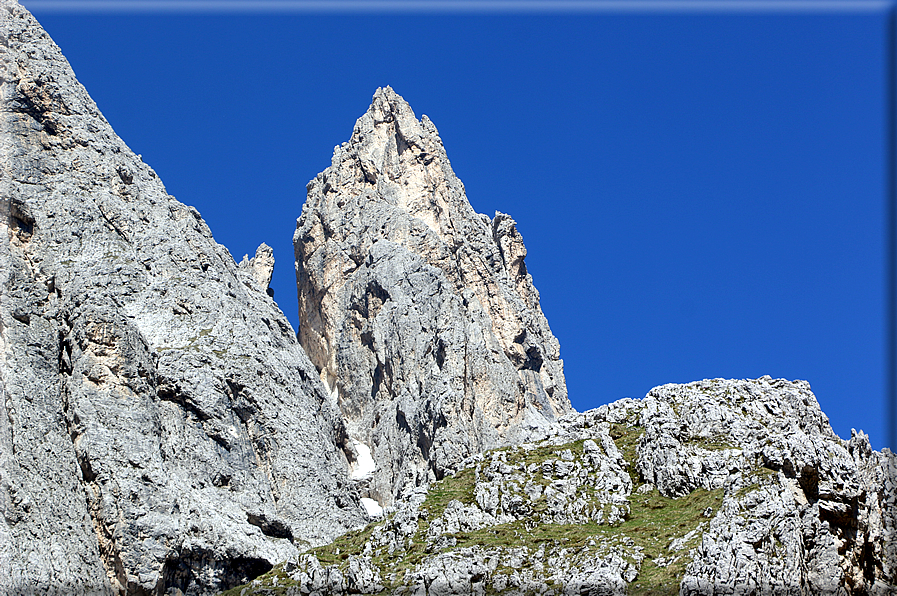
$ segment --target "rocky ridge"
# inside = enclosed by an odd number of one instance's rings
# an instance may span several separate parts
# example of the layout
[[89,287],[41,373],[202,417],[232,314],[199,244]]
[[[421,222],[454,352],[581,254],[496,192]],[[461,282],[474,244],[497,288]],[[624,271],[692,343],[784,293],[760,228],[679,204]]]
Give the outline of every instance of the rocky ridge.
[[[524,263],[526,250],[513,218],[497,212],[493,219],[473,211],[461,183],[452,170],[435,126],[425,115],[419,121],[407,103],[389,87],[378,89],[369,110],[356,122],[351,139],[334,150],[332,165],[308,184],[308,193],[294,238],[300,310],[299,339],[344,416],[351,440],[347,456],[353,464],[365,495],[387,506],[406,488],[438,479],[472,453],[524,440],[535,429],[547,428],[560,416],[572,411],[566,392],[559,347],[539,306],[539,297]],[[369,454],[374,468],[362,471],[357,462]]]
[[786,594],[815,595],[892,594],[897,588],[897,548],[895,544],[897,460],[891,451],[874,452],[864,434],[855,432],[848,442],[836,437],[806,382],[764,379],[737,381],[719,379],[654,388],[643,400],[625,399],[584,413],[565,416],[539,440],[471,457],[450,478],[412,492],[381,521],[292,560],[232,594],[520,594]]
[[348,463],[339,445],[347,439],[344,424],[285,318],[266,291],[274,259],[265,245],[240,267],[215,239],[197,211],[170,197],[154,172],[117,137],[46,32],[18,2],[3,0],[0,4],[0,153],[0,197],[4,211],[0,261],[0,505],[0,594],[208,594],[247,580],[309,546],[323,544],[368,519],[348,474]]

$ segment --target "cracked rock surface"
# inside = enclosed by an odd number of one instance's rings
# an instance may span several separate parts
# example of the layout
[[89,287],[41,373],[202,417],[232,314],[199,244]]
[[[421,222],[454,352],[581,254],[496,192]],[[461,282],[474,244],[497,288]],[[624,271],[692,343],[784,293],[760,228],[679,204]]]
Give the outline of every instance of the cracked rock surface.
[[[408,104],[389,87],[376,90],[370,109],[356,122],[351,139],[335,149],[331,166],[312,180],[294,238],[300,310],[299,339],[344,416],[351,439],[369,449],[376,466],[362,486],[365,496],[389,506],[404,488],[437,479],[467,457],[482,450],[523,440],[535,429],[544,428],[572,410],[567,395],[558,343],[550,330],[524,261],[526,250],[513,218],[498,212],[493,219],[474,211],[452,170],[435,126],[425,115],[418,121]],[[349,448],[347,456],[353,462],[358,456]]]
[[0,244],[0,505],[0,594],[210,594],[253,577],[309,545],[325,543],[367,519],[348,478],[348,464],[337,444],[347,439],[341,420],[282,312],[266,293],[273,256],[264,245],[249,265],[239,268],[225,248],[216,243],[198,212],[169,196],[154,172],[117,137],[46,32],[18,2],[0,2],[0,198],[3,208]]

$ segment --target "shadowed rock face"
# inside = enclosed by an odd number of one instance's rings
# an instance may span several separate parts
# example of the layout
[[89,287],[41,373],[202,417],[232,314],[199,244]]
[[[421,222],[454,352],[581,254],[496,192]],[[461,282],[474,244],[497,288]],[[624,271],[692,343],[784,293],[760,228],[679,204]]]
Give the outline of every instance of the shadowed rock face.
[[214,239],[198,212],[169,196],[153,171],[117,137],[70,69],[59,49],[27,11],[11,0],[0,3],[0,98],[0,200],[4,209],[0,223],[0,459],[0,593],[85,594],[161,594],[176,588],[188,594],[210,593],[246,579],[295,554],[302,542],[323,543],[366,519],[347,478],[347,462],[338,445],[347,439],[340,417],[282,313],[266,292],[272,258],[266,246],[243,268]]
[[[524,263],[526,251],[513,219],[498,212],[493,220],[473,210],[451,168],[435,126],[425,115],[419,122],[407,103],[389,87],[376,90],[370,109],[357,121],[350,141],[335,149],[331,166],[308,184],[308,196],[294,236],[301,324],[299,334],[301,342],[346,419],[352,444],[369,448],[377,469],[367,475],[367,494],[386,506],[405,488],[438,478],[472,453],[514,441],[570,411],[558,345],[539,306],[539,297]],[[360,457],[350,448],[349,459]]]

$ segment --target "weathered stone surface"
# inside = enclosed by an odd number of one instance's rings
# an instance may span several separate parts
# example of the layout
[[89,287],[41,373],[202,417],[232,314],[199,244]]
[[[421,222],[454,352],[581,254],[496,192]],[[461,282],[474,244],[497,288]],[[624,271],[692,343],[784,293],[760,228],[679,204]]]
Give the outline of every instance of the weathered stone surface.
[[217,244],[197,211],[171,198],[152,170],[117,137],[70,69],[57,47],[27,11],[12,0],[0,3],[0,98],[0,197],[3,207],[0,244],[0,465],[0,594],[161,594],[178,589],[190,594],[208,593],[244,580],[297,553],[302,544],[323,544],[367,518],[347,477],[348,463],[336,445],[347,440],[341,420],[281,311],[266,293],[272,259],[264,245],[249,267],[239,268],[225,248]]
[[437,479],[472,453],[520,440],[570,411],[558,346],[539,305],[539,297],[524,263],[526,251],[513,219],[498,212],[493,220],[474,211],[451,168],[435,126],[425,115],[419,122],[406,102],[389,87],[376,90],[371,107],[356,123],[351,139],[335,149],[331,166],[308,184],[308,196],[294,236],[300,309],[300,341],[344,414],[351,439],[369,448],[377,467],[363,487],[367,495],[388,506],[405,487]]
[[645,399],[640,422],[646,430],[639,447],[639,473],[666,495],[679,496],[697,488],[725,487],[727,498],[705,532],[683,579],[681,594],[751,593],[812,594],[888,594],[897,590],[895,562],[897,532],[893,470],[897,459],[891,451],[873,452],[865,434],[855,432],[848,443],[835,435],[806,382],[765,379],[753,381],[707,381],[683,385],[666,385],[652,390]]
[[[533,443],[470,456],[455,475],[409,493],[384,519],[361,533],[345,537],[257,580],[245,594],[263,594],[274,577],[300,594],[322,589],[311,577],[334,577],[348,569],[362,568],[390,594],[607,594],[754,595],[791,594],[805,596],[892,594],[897,592],[894,453],[872,451],[862,432],[844,442],[833,433],[806,381],[757,380],[713,380],[654,388],[643,400],[626,399],[584,413],[565,416]],[[330,583],[322,593],[349,594],[346,584]]]

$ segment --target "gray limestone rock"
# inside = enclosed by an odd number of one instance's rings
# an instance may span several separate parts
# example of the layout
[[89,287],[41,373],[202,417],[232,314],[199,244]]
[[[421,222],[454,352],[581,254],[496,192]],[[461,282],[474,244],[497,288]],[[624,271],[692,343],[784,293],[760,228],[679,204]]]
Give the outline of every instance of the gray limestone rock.
[[350,140],[334,150],[332,165],[308,184],[308,195],[294,238],[300,310],[299,339],[344,416],[352,445],[347,454],[363,483],[362,490],[383,505],[391,505],[404,488],[435,480],[474,452],[524,440],[532,430],[550,426],[556,418],[572,411],[566,392],[559,347],[539,306],[539,297],[524,263],[526,251],[514,220],[500,212],[492,219],[473,211],[461,183],[453,173],[435,126],[425,115],[418,121],[408,104],[389,87],[376,91],[371,107],[356,123]]
[[239,266],[249,272],[259,289],[265,291],[272,296],[269,286],[272,278],[275,261],[273,255],[273,249],[263,242],[258,248],[253,258],[249,258],[245,255]]
[[894,563],[897,533],[893,469],[897,460],[891,451],[873,452],[865,435],[854,433],[849,443],[836,436],[806,382],[764,378],[753,381],[716,380],[654,388],[645,399],[639,423],[646,429],[638,447],[638,472],[667,496],[682,496],[698,488],[726,490],[724,502],[704,532],[682,582],[682,594],[888,594],[897,590]]
[[52,40],[27,11],[13,0],[0,3],[0,203],[3,207],[0,249],[0,431],[0,594],[205,594],[246,580],[297,553],[303,545],[324,543],[367,519],[349,480],[342,445],[348,438],[342,420],[281,311],[266,293],[273,257],[264,244],[248,267],[239,268],[225,248],[217,244],[197,211],[171,198],[153,171],[114,134]]

